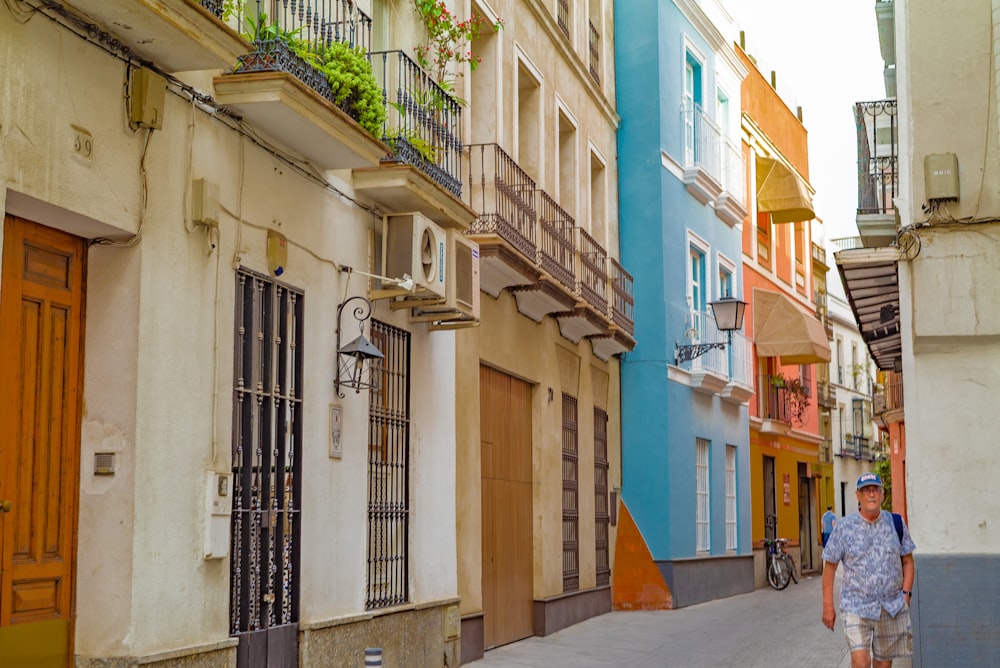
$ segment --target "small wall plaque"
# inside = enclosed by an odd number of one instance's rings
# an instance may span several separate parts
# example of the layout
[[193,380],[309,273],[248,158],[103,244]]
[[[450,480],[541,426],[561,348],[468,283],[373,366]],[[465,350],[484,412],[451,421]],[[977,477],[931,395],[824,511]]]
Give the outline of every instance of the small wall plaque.
[[343,417],[342,408],[338,406],[331,406],[330,413],[330,458],[342,458],[342,421]]

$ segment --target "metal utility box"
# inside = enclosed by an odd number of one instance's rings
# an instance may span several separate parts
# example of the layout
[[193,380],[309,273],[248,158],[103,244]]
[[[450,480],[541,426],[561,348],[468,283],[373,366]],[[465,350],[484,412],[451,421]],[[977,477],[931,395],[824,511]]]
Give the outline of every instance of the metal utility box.
[[928,201],[941,200],[959,200],[959,177],[957,155],[953,153],[931,154],[924,157],[924,169],[926,197]]

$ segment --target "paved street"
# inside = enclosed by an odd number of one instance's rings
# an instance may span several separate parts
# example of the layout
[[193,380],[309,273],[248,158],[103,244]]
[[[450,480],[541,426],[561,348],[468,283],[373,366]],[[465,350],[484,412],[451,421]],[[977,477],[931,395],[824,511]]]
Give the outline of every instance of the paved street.
[[[807,577],[781,592],[766,588],[751,593],[672,611],[634,612],[613,612],[584,622],[544,638],[531,638],[487,652],[485,659],[466,664],[475,668],[486,668],[491,666],[547,668],[717,668],[730,666],[744,668],[782,668],[786,667],[849,668],[850,662],[839,620],[836,632],[831,632],[821,624],[821,576]],[[894,668],[910,668],[912,662],[908,659],[894,662]]]

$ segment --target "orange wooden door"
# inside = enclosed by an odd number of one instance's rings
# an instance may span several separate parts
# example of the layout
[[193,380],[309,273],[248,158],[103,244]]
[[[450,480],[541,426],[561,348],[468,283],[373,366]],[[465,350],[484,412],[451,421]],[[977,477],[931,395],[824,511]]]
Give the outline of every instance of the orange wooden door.
[[0,309],[0,453],[0,531],[0,665],[27,668],[64,668],[70,664],[74,594],[74,569],[78,496],[84,293],[86,246],[82,239],[7,215],[4,224]]
[[528,384],[487,367],[481,367],[481,447],[482,493],[484,642],[487,649],[533,635],[532,502],[531,389]]

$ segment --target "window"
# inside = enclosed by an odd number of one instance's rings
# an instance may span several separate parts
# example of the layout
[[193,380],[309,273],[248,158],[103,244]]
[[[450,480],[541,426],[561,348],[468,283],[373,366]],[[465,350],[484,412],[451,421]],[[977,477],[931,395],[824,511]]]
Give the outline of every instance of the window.
[[579,534],[578,489],[577,403],[575,398],[564,394],[562,405],[562,462],[563,484],[563,588],[564,592],[576,591],[579,587],[579,561],[578,538]]
[[843,340],[839,335],[836,339],[836,354],[837,376],[837,383],[840,385],[844,385],[843,347]]
[[851,342],[851,360],[852,382],[852,386],[854,390],[858,390],[861,373],[861,368],[858,362],[858,347],[856,342]]
[[704,251],[692,245],[689,251],[690,272],[689,277],[690,281],[689,296],[691,308],[702,315],[707,307],[706,288],[705,255]]
[[732,272],[727,268],[720,266],[719,271],[719,277],[718,293],[717,297],[721,298],[734,296],[732,281]]
[[609,241],[606,209],[607,187],[607,176],[604,163],[596,152],[592,151],[590,157],[590,225],[591,235],[603,246],[610,247]]
[[799,365],[799,379],[802,387],[807,396],[811,396],[812,376],[812,365]]
[[371,320],[371,341],[384,355],[380,368],[373,372],[379,380],[377,388],[371,390],[369,396],[368,494],[368,544],[366,609],[378,609],[406,603],[408,598],[409,438],[410,429],[409,402],[410,333],[378,321]]
[[691,165],[697,162],[696,146],[698,141],[697,132],[697,119],[702,107],[701,84],[701,64],[692,53],[687,51],[685,61],[683,98],[682,102],[684,121],[684,165]]
[[607,455],[607,431],[608,415],[604,410],[594,407],[594,462],[595,516],[595,542],[596,586],[609,585],[610,579],[609,532],[610,519],[609,510],[608,483],[609,463]]
[[570,37],[570,30],[569,25],[570,21],[569,17],[570,11],[569,4],[570,0],[557,0],[557,22],[558,26],[565,36],[568,38]]
[[737,509],[736,492],[737,488],[736,467],[736,459],[737,447],[727,444],[726,449],[726,551],[736,551],[738,545],[737,522]]
[[700,552],[709,551],[710,545],[709,460],[709,441],[698,438],[696,442],[696,493],[697,505],[696,528],[696,549]]
[[590,18],[588,25],[589,72],[595,83],[600,87],[601,79],[601,51],[600,32],[598,27],[600,24],[600,4],[592,0]]
[[232,470],[234,483],[231,523],[230,634],[235,636],[299,622],[299,579],[301,480],[303,435],[302,418],[303,293],[241,268],[237,271],[234,376]]

